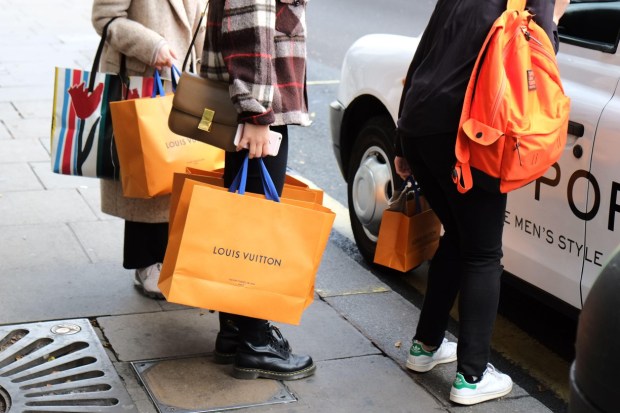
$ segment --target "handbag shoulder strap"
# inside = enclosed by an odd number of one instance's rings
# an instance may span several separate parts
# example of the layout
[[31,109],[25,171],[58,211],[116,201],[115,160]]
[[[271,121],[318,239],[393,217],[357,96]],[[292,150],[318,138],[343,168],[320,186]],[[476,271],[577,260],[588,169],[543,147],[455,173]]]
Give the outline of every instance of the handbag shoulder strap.
[[[89,92],[92,92],[94,88],[95,78],[96,78],[95,73],[99,71],[100,62],[102,53],[107,37],[108,27],[118,16],[117,16],[110,19],[106,24],[103,29],[101,37],[95,56],[91,70],[90,75],[88,89]],[[119,71],[119,75],[123,83],[128,84],[129,81],[126,75],[126,59],[125,55],[121,53],[121,61]]]
[[107,33],[109,25],[119,16],[116,16],[109,20],[105,25],[102,32],[100,41],[96,52],[91,71],[88,90],[92,91],[94,86],[95,78],[94,74],[99,70],[99,67],[103,48],[107,38]]
[[182,65],[182,71],[186,71],[187,64],[191,55],[191,52],[194,46],[197,37],[200,31],[201,25],[202,25],[202,21],[205,17],[206,16],[209,3],[209,1],[207,1],[204,9],[200,16],[199,22],[197,26],[188,49]]

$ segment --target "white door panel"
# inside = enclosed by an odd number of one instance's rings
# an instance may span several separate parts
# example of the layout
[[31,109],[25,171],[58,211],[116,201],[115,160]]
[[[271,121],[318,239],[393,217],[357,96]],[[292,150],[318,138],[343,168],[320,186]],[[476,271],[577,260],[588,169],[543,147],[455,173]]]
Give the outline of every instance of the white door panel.
[[[590,260],[600,260],[593,245],[586,245],[586,222],[578,211],[589,211],[592,197],[587,179],[581,177],[589,174],[597,125],[601,113],[612,97],[619,75],[618,65],[605,63],[609,58],[603,53],[562,43],[558,57],[565,92],[571,99],[571,122],[579,128],[583,125],[583,136],[569,135],[567,145],[559,162],[537,181],[509,194],[504,235],[504,263],[506,270],[578,308],[582,305],[580,286],[583,265]],[[592,59],[596,59],[599,64],[594,64]]]
[[587,178],[590,188],[589,192],[590,196],[586,213],[586,243],[591,249],[595,255],[593,260],[587,260],[584,264],[584,270],[582,280],[582,289],[584,297],[586,297],[604,265],[620,242],[620,91],[617,91],[614,97],[605,108],[598,127],[594,144],[594,153],[592,161],[591,173]]

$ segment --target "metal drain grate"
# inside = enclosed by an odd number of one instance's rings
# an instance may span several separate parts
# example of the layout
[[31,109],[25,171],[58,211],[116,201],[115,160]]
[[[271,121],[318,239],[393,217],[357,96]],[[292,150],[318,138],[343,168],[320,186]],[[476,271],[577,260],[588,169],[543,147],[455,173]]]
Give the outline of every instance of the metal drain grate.
[[4,390],[6,413],[91,412],[138,412],[131,400],[89,321],[84,319],[18,325],[0,326],[0,399]]

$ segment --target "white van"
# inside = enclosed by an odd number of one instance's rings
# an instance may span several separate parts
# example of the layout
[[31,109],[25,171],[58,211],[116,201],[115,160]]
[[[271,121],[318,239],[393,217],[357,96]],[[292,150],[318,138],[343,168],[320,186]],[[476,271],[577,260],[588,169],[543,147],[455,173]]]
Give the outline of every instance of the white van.
[[[507,272],[568,304],[570,308],[579,310],[599,272],[620,241],[620,54],[617,50],[620,38],[620,1],[573,1],[560,22],[559,29],[561,43],[558,58],[565,91],[571,99],[571,110],[568,143],[560,160],[540,179],[509,194],[504,233],[504,265]],[[420,38],[377,34],[363,37],[350,47],[344,60],[337,100],[330,105],[331,124],[334,152],[348,186],[348,198],[351,223],[357,246],[365,259],[372,264],[381,217],[398,179],[394,171],[391,143],[405,74]]]

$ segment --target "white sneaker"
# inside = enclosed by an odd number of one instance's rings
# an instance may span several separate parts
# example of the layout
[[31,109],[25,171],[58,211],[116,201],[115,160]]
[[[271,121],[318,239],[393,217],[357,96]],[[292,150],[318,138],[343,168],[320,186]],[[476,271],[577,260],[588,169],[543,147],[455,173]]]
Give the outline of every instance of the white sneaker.
[[136,269],[134,283],[146,296],[157,299],[164,299],[163,295],[157,284],[158,284],[160,274],[162,265],[160,262],[147,267]]
[[428,372],[438,364],[452,362],[457,360],[457,342],[449,342],[445,337],[442,343],[435,351],[425,351],[419,341],[414,340],[409,352],[406,364],[407,368],[417,372]]
[[509,376],[498,371],[488,362],[487,368],[483,374],[481,381],[473,384],[467,382],[461,373],[457,373],[450,392],[450,400],[456,403],[464,405],[470,405],[501,397],[509,393],[512,389],[513,382]]

